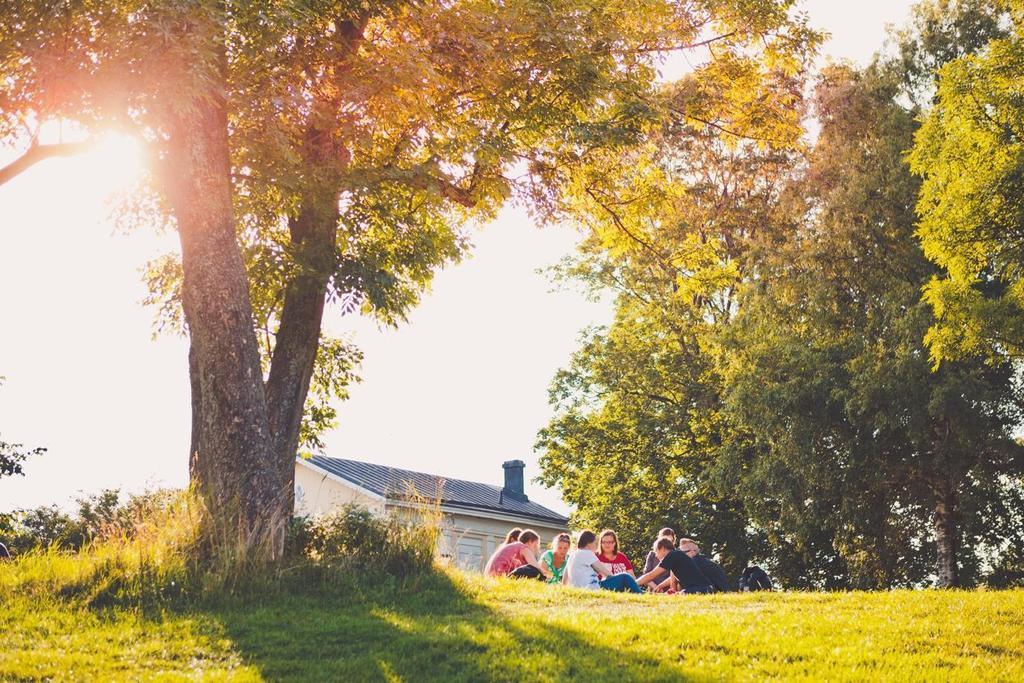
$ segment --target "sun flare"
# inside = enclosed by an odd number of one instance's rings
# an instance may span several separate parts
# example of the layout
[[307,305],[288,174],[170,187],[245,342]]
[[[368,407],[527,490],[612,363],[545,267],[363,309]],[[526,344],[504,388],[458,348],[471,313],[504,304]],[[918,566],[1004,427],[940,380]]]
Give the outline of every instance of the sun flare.
[[96,143],[82,158],[82,163],[87,169],[87,182],[95,185],[96,190],[104,194],[113,193],[127,189],[137,183],[144,169],[142,148],[136,137],[119,132],[107,132]]

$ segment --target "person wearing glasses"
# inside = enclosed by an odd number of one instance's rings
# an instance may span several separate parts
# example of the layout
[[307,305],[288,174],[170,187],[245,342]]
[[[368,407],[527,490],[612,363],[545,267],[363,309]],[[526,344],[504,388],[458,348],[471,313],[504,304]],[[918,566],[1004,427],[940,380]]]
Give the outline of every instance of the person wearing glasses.
[[632,575],[625,572],[613,575],[611,566],[599,560],[596,552],[598,545],[597,536],[590,530],[582,531],[577,543],[577,549],[570,555],[563,576],[563,585],[595,590],[599,589],[637,593],[643,592]]
[[628,557],[620,551],[616,532],[606,528],[599,537],[598,560],[610,566],[612,570],[612,575],[626,573],[635,578],[634,568]]
[[710,581],[716,592],[729,592],[731,587],[725,573],[719,564],[701,553],[698,545],[693,539],[683,538],[679,542],[679,548],[691,558],[706,578]]

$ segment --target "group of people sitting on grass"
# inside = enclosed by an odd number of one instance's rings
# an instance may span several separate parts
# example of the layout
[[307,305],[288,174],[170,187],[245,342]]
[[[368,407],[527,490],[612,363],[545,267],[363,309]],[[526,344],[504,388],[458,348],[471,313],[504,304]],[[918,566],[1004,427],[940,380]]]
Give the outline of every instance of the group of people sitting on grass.
[[637,576],[629,559],[620,549],[616,532],[607,529],[598,536],[588,529],[579,534],[575,550],[570,551],[571,539],[568,533],[556,534],[548,551],[540,554],[540,537],[534,530],[511,529],[505,540],[490,557],[485,568],[485,575],[537,579],[552,583],[584,588],[641,593],[645,590],[670,593],[708,593],[731,590],[725,572],[718,564],[701,553],[698,544],[690,538],[680,538],[676,548],[676,534],[672,528],[662,528],[647,557],[642,575]]

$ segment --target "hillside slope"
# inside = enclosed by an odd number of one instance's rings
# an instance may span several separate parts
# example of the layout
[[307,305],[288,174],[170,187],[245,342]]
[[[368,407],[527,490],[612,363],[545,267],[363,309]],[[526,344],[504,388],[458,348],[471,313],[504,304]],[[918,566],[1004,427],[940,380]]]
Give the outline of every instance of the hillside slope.
[[86,609],[58,601],[8,597],[0,607],[0,680],[374,680],[445,681],[518,680],[563,681],[581,677],[592,681],[661,680],[759,680],[768,677],[815,680],[1024,680],[1024,591],[993,592],[789,593],[706,596],[631,596],[583,592],[529,583],[495,582],[456,573],[440,573],[396,594],[385,589],[274,595],[147,614],[127,608]]

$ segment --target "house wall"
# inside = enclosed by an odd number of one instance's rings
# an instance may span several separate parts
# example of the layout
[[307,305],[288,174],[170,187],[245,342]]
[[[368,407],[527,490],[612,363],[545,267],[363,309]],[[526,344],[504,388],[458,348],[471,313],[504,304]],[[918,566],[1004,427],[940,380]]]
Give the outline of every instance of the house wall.
[[306,465],[296,463],[295,472],[295,514],[306,516],[319,516],[347,504],[357,504],[379,514],[385,510],[383,501],[366,495],[353,487],[347,486],[333,478]]
[[[503,542],[508,530],[514,527],[531,528],[540,535],[542,548],[546,549],[555,535],[567,529],[512,516],[503,516],[499,511],[478,516],[466,511],[443,508],[444,525],[439,542],[439,553],[463,569],[481,571],[490,555]],[[320,516],[346,504],[358,504],[378,514],[391,511],[410,512],[408,506],[385,505],[383,501],[366,495],[354,487],[315,470],[310,466],[297,462],[295,473],[296,496],[295,511],[297,515]]]
[[445,512],[445,527],[439,540],[439,549],[442,556],[449,557],[456,566],[466,570],[482,571],[487,560],[496,548],[503,542],[508,531],[514,527],[534,529],[540,536],[542,549],[546,549],[555,535],[568,529],[557,527],[512,517],[501,519],[494,519],[475,516],[467,512]]

